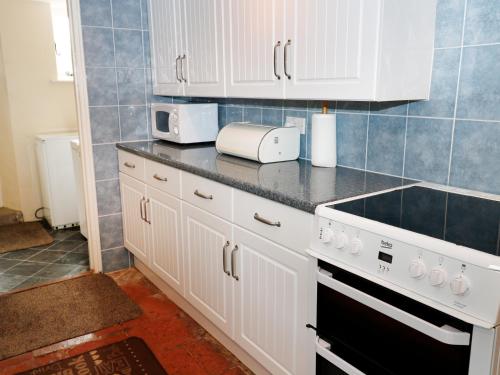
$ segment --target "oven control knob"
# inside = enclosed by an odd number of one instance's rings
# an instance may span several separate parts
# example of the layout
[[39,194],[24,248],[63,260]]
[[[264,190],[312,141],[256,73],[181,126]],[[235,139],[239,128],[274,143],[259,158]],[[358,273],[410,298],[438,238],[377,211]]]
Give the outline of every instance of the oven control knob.
[[426,267],[424,262],[420,259],[415,259],[411,261],[409,268],[410,277],[418,279],[424,276],[426,272]]
[[349,240],[347,235],[345,233],[341,232],[336,236],[335,247],[338,249],[343,249],[347,245]]
[[326,244],[332,241],[334,234],[333,230],[329,228],[323,227],[321,232],[320,239],[322,243]]
[[351,242],[350,254],[357,255],[362,251],[363,247],[363,242],[358,238],[354,238]]
[[438,286],[442,286],[446,281],[447,277],[447,273],[445,269],[439,266],[438,267],[434,267],[430,272],[429,278],[431,285],[438,287]]
[[452,291],[453,294],[458,295],[462,295],[466,293],[470,288],[470,283],[468,279],[464,276],[461,274],[456,276],[452,279],[450,283],[450,287]]
[[173,131],[175,135],[178,135],[179,134],[179,130],[177,126],[174,126]]

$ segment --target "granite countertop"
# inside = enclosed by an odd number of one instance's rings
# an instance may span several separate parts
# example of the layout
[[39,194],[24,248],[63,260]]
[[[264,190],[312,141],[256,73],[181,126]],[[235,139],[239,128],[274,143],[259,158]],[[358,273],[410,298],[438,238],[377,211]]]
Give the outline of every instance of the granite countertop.
[[217,153],[213,143],[192,145],[181,145],[164,141],[144,141],[117,144],[117,148],[227,185],[298,209],[310,213],[314,213],[316,207],[320,204],[405,185],[416,181],[343,167],[329,168],[323,168],[313,167],[310,162],[302,159],[280,163],[262,164],[248,160]]

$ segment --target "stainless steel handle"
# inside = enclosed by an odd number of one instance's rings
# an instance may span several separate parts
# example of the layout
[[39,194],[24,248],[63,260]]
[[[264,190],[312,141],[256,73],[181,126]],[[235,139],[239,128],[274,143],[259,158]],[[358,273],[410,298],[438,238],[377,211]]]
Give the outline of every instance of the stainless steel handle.
[[135,164],[130,163],[128,162],[124,162],[124,166],[128,167],[129,168],[133,169],[135,168]]
[[213,199],[213,195],[206,195],[200,192],[196,189],[194,192],[194,196],[195,195],[204,199],[211,200]]
[[181,58],[180,54],[176,59],[175,62],[176,74],[176,78],[179,83],[183,81],[181,80],[183,79],[179,78],[179,71],[178,66],[179,68],[179,61]]
[[236,244],[231,253],[231,273],[233,278],[237,281],[239,280],[239,276],[236,275],[235,270],[236,268],[235,259],[234,255],[237,250],[238,252],[238,244],[237,246]]
[[151,222],[148,218],[148,213],[147,206],[150,202],[150,201],[149,197],[145,202],[144,206],[145,208],[145,212],[144,217],[145,215],[145,221],[149,224],[151,224]]
[[183,62],[186,58],[186,57],[185,53],[182,57],[180,57],[181,66],[180,73],[181,78],[183,82],[187,82],[186,78],[184,76],[184,71],[183,66],[184,66]]
[[288,48],[291,44],[291,40],[289,39],[285,45],[284,48],[284,73],[286,77],[290,80],[291,79],[291,75],[288,72],[287,59],[288,61]]
[[279,80],[281,79],[281,76],[277,74],[277,65],[276,67],[277,61],[277,50],[281,45],[281,41],[279,41],[275,44],[274,49],[274,57],[273,55],[274,60],[273,64],[274,72],[275,77]]
[[229,247],[230,243],[228,240],[225,245],[224,244],[222,253],[223,261],[223,268],[224,274],[225,272],[228,276],[232,276],[231,275],[230,271],[227,270],[226,263],[226,256],[227,248]]
[[268,219],[262,217],[257,213],[254,214],[254,219],[265,224],[272,226],[281,227],[281,225],[280,221],[278,221],[274,222]]
[[145,221],[144,214],[143,210],[144,210],[143,206],[145,199],[143,196],[140,201],[140,213],[141,219]]
[[154,178],[159,181],[166,182],[168,181],[168,178],[159,176],[158,174],[154,174],[153,177]]

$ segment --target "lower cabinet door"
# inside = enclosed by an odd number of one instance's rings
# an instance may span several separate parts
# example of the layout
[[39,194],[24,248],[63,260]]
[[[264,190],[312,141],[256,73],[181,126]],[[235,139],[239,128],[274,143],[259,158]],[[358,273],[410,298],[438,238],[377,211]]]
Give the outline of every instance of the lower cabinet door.
[[143,263],[148,264],[147,243],[147,230],[148,225],[145,214],[146,192],[146,188],[145,184],[137,180],[122,173],[119,173],[122,208],[123,231],[124,239],[124,246],[130,251]]
[[273,374],[308,374],[305,350],[307,346],[307,307],[308,303],[307,282],[308,259],[304,256],[280,246],[259,236],[235,226],[233,230],[234,240],[238,247],[236,258],[238,280],[235,289],[235,341]]
[[232,238],[232,224],[184,202],[182,207],[183,215],[183,242],[186,282],[185,298],[202,313],[230,337],[233,337],[233,319],[232,315],[233,289],[233,279],[231,275],[229,254],[233,247]]
[[183,283],[181,240],[181,204],[180,200],[170,195],[148,186],[147,189],[147,213],[149,222],[148,241],[150,264],[151,269],[175,290],[182,295],[184,294]]

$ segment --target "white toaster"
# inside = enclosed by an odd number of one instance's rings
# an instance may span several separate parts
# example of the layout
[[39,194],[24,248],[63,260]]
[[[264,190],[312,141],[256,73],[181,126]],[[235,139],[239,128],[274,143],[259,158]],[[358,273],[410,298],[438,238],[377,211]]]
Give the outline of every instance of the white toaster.
[[236,122],[237,123],[230,123],[220,130],[216,140],[216,149],[220,153],[236,156],[264,163],[280,162],[285,161],[294,160],[299,157],[300,149],[300,132],[298,128],[294,127],[278,127]]

